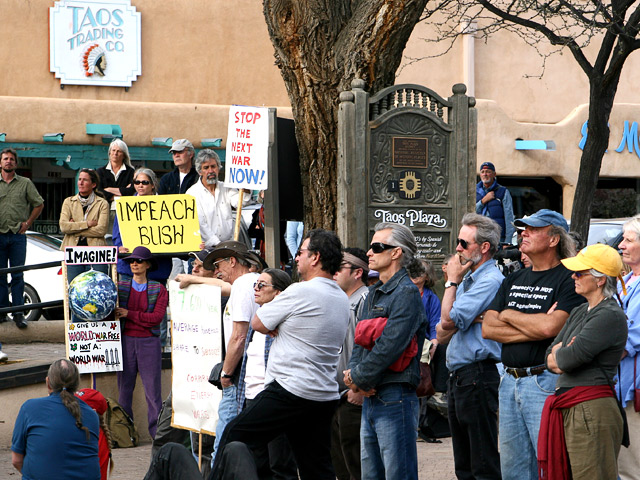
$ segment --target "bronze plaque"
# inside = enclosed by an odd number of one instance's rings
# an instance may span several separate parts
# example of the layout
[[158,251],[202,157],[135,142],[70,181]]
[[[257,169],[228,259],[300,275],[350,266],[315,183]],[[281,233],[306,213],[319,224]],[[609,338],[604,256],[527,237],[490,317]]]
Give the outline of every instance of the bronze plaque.
[[427,168],[428,162],[428,142],[427,138],[402,137],[392,137],[392,163],[393,167]]

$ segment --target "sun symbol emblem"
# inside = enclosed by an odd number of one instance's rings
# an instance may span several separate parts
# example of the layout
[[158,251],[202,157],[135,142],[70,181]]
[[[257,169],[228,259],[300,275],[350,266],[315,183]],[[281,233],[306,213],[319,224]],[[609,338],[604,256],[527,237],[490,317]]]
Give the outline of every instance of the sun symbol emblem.
[[86,49],[83,55],[83,68],[87,77],[93,76],[96,73],[101,76],[105,76],[105,72],[107,67],[107,62],[105,50],[97,44],[93,44]]
[[417,176],[415,171],[404,171],[399,181],[400,198],[407,199],[414,199],[420,197],[421,185],[421,180]]

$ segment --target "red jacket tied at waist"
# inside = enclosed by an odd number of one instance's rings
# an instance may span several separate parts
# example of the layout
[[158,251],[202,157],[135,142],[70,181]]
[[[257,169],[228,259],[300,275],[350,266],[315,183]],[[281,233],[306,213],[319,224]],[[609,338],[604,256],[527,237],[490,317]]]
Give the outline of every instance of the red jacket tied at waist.
[[560,480],[571,478],[570,473],[568,455],[566,445],[563,420],[561,409],[567,409],[586,401],[613,396],[613,392],[609,385],[602,385],[598,386],[584,386],[574,387],[560,395],[551,395],[546,399],[542,414],[538,442],[538,467],[540,480]]
[[[376,340],[380,337],[388,321],[388,317],[377,317],[377,318],[362,320],[357,324],[355,334],[355,343],[368,350],[372,350]],[[398,372],[404,371],[410,363],[412,358],[416,356],[418,352],[417,336],[415,334],[406,349],[398,359],[392,364],[388,368],[393,371]]]

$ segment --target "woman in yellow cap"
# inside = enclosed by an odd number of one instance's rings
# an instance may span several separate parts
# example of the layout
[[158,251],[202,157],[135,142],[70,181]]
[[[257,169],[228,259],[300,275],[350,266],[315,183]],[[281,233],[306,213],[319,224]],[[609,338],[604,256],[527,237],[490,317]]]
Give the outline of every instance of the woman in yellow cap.
[[615,298],[617,278],[621,278],[622,262],[617,251],[603,243],[584,247],[576,256],[562,260],[563,265],[574,272],[575,292],[586,298],[588,302],[575,308],[562,329],[547,350],[546,364],[548,369],[559,374],[555,395],[549,396],[543,411],[538,447],[540,478],[611,479],[617,479],[617,458],[623,436],[623,419],[614,393],[613,380],[627,340],[627,324],[625,315]]

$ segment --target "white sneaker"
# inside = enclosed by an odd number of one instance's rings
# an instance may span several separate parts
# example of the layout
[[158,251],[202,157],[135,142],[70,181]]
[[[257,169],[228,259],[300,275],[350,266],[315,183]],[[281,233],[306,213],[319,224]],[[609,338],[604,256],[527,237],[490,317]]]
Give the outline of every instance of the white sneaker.
[[8,361],[8,355],[0,350],[0,363],[4,363]]

